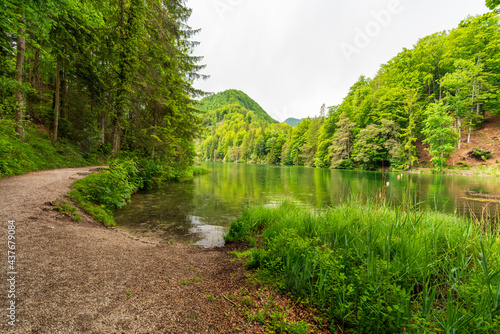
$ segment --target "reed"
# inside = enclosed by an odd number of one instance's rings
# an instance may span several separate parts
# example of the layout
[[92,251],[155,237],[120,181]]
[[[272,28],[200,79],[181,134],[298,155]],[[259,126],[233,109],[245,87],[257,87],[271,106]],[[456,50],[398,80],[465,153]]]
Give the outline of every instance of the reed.
[[260,274],[272,279],[281,288],[304,299],[330,317],[332,330],[340,326],[352,333],[425,332],[464,333],[500,333],[500,242],[497,229],[484,227],[484,223],[434,211],[418,211],[411,205],[404,203],[396,207],[389,207],[382,201],[363,202],[349,197],[341,205],[333,208],[311,209],[286,201],[276,207],[261,206],[247,209],[240,219],[232,223],[225,241],[260,240],[247,262],[249,267],[258,268]]

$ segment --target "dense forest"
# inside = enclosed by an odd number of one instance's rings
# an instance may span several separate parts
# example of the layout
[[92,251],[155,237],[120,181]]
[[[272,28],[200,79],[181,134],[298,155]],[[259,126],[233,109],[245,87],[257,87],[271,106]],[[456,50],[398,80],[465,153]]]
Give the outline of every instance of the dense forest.
[[208,113],[204,116],[208,135],[198,143],[198,152],[202,159],[232,162],[248,162],[338,168],[350,168],[359,167],[371,170],[386,166],[396,170],[411,169],[418,162],[417,141],[421,141],[428,146],[433,165],[438,169],[443,169],[447,159],[462,143],[470,141],[470,133],[483,122],[486,112],[497,114],[500,108],[500,27],[498,10],[483,15],[464,19],[458,27],[448,32],[439,32],[421,39],[410,49],[405,49],[381,67],[374,78],[361,77],[351,88],[341,104],[321,109],[319,117],[304,120],[296,127],[274,123],[263,117],[247,103],[223,103],[228,94],[236,94],[234,90],[222,93],[224,100],[219,93],[201,101]]
[[[190,55],[197,43],[190,40],[196,32],[186,24],[191,12],[183,0],[120,0],[116,1],[40,0],[2,0],[0,4],[0,126],[2,130],[0,157],[0,175],[13,174],[33,169],[25,164],[35,156],[23,159],[26,142],[36,145],[44,133],[49,135],[56,151],[66,143],[73,143],[76,151],[85,156],[131,156],[157,162],[157,167],[172,172],[182,170],[191,166],[195,154],[193,142],[202,127],[199,112],[193,108],[202,92],[193,88],[193,81],[204,77],[198,73],[204,67],[199,64],[200,58]],[[19,166],[9,165],[9,161],[17,161]]]
[[[422,38],[412,49],[405,49],[381,67],[374,78],[360,77],[340,105],[321,108],[319,117],[304,120],[294,127],[276,122],[255,102],[242,92],[231,90],[204,98],[200,107],[195,100],[205,94],[193,87],[193,81],[202,79],[200,58],[190,55],[196,43],[191,39],[196,32],[186,24],[191,12],[183,0],[121,0],[117,1],[39,0],[3,0],[0,4],[0,143],[0,176],[35,169],[33,161],[42,157],[34,154],[26,156],[22,143],[30,143],[34,152],[53,150],[51,155],[67,150],[64,143],[73,143],[74,151],[84,157],[130,155],[154,162],[164,170],[172,172],[187,169],[197,155],[204,160],[232,161],[311,166],[317,167],[377,169],[389,165],[394,169],[410,169],[418,162],[417,141],[428,145],[434,167],[441,169],[449,157],[484,119],[486,112],[497,114],[500,106],[500,31],[498,10],[462,21],[457,28]],[[44,135],[50,135],[53,148],[39,143]],[[498,6],[498,1],[486,1],[491,8]]]

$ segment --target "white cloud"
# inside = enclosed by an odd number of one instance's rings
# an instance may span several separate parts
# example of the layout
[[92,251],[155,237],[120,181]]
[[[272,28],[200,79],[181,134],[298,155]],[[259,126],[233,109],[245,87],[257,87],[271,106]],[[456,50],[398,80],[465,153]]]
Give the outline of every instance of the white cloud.
[[[441,1],[425,0],[416,1],[406,0],[359,0],[353,1],[303,0],[188,0],[187,5],[194,10],[189,23],[192,28],[202,28],[201,33],[194,38],[202,43],[196,50],[194,54],[205,56],[204,62],[207,66],[205,73],[211,75],[210,79],[194,84],[199,88],[211,92],[217,92],[232,88],[242,90],[255,100],[272,116],[281,121],[289,117],[299,118],[318,115],[322,104],[332,105],[340,103],[350,87],[360,75],[374,76],[381,64],[387,62],[405,47],[410,49],[419,39],[435,32],[455,28],[462,19],[470,15],[482,14],[488,11],[483,0],[445,0]],[[371,33],[369,44],[363,47],[348,61],[340,46],[344,43],[353,45],[358,31],[367,32]],[[373,15],[392,8],[401,9],[391,13],[390,21],[386,24]],[[378,21],[379,30],[375,25]]]

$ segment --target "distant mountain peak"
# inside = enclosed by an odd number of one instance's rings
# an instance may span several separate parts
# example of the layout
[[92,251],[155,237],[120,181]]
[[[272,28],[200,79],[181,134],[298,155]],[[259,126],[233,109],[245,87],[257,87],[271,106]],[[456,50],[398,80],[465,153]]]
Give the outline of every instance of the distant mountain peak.
[[282,123],[285,123],[293,127],[295,127],[299,125],[303,120],[304,119],[289,118],[287,119]]

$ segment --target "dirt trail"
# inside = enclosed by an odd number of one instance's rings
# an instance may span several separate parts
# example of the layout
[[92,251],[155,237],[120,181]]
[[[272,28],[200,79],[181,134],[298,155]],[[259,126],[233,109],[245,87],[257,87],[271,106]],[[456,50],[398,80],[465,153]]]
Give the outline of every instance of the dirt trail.
[[[60,219],[47,203],[56,199],[64,199],[71,183],[89,173],[94,168],[87,167],[36,172],[0,180],[0,320],[0,332],[27,333],[229,333],[237,328],[246,333],[260,333],[264,328],[249,325],[241,315],[236,312],[229,311],[232,305],[222,297],[245,286],[245,273],[239,264],[228,261],[232,256],[227,254],[227,249],[204,249],[191,246],[178,246],[146,244],[133,239],[122,233],[99,225],[82,213],[83,221],[77,224],[68,219]],[[9,220],[16,220],[15,248],[15,299],[8,298],[9,284],[8,280],[7,237]],[[8,307],[11,300],[16,300],[16,327],[8,325]],[[218,300],[210,301],[206,295],[213,295]],[[189,281],[193,284],[182,285],[181,281]]]

